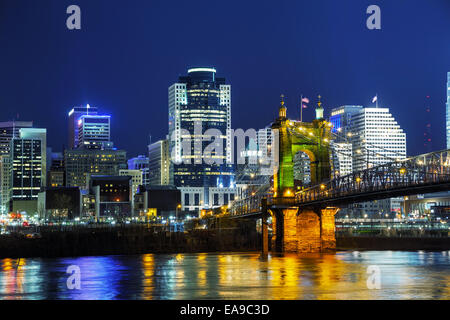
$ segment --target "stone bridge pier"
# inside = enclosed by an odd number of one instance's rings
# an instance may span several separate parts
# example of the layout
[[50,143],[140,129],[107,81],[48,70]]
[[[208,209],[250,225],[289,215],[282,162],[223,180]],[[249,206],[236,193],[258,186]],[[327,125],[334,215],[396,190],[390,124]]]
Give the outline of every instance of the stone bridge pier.
[[[272,216],[273,229],[272,248],[273,252],[296,252],[300,253],[313,252],[324,252],[336,250],[335,225],[335,215],[339,209],[330,207],[323,209],[310,209],[288,208],[271,208],[267,210]],[[267,232],[263,231],[264,243],[268,243]],[[263,245],[264,252],[266,246]]]

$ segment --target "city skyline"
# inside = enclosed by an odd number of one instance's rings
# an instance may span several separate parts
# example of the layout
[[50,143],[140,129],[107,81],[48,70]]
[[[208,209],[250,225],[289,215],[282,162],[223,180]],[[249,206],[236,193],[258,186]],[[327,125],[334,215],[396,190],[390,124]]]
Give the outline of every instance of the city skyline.
[[[308,300],[450,300],[450,40],[450,0],[346,1],[327,0],[229,1],[0,0],[0,300],[146,300],[147,307],[167,318],[275,318],[287,312],[289,304],[302,311]],[[108,308],[97,308],[104,315],[115,310],[115,302]]]
[[[91,104],[111,115],[112,139],[117,147],[128,151],[130,157],[145,154],[150,134],[154,141],[164,138],[167,133],[167,87],[190,67],[207,66],[215,67],[235,89],[232,102],[234,111],[232,128],[262,128],[274,117],[280,94],[285,93],[289,118],[298,118],[300,93],[314,102],[318,94],[322,94],[326,117],[332,108],[348,104],[370,105],[371,98],[378,93],[380,107],[388,107],[408,136],[408,156],[421,153],[423,132],[415,128],[425,126],[412,117],[425,114],[426,97],[431,96],[433,149],[437,150],[445,147],[445,125],[446,77],[450,64],[445,58],[449,56],[450,50],[443,38],[436,30],[447,29],[449,23],[440,12],[448,9],[449,3],[437,1],[438,10],[422,5],[408,6],[397,3],[383,4],[383,29],[374,31],[365,28],[365,4],[352,5],[342,4],[345,9],[335,16],[336,4],[329,2],[318,4],[293,4],[289,7],[282,4],[273,13],[262,2],[247,22],[248,3],[240,10],[235,10],[238,4],[231,2],[229,7],[218,13],[200,3],[187,6],[181,12],[192,17],[187,25],[197,29],[201,17],[215,14],[219,17],[234,15],[235,23],[225,26],[219,25],[217,32],[226,42],[233,43],[233,48],[227,48],[221,53],[222,41],[194,40],[188,51],[182,48],[188,39],[184,35],[172,45],[167,40],[180,25],[178,21],[172,26],[160,27],[158,13],[165,9],[166,3],[160,8],[147,4],[127,6],[120,14],[135,18],[116,24],[109,24],[119,13],[100,3],[78,2],[83,10],[83,27],[77,34],[64,28],[65,14],[58,18],[50,16],[50,12],[65,11],[65,4],[56,4],[53,10],[46,10],[48,5],[29,4],[30,11],[18,12],[19,2],[2,1],[1,10],[14,11],[23,24],[11,30],[6,27],[14,22],[8,17],[1,22],[0,39],[9,43],[0,64],[4,71],[0,81],[4,92],[0,98],[0,117],[6,121],[19,116],[19,120],[33,120],[36,126],[48,128],[50,145],[56,150],[67,142],[61,133],[66,131],[62,120],[73,106]],[[38,43],[41,52],[30,59],[20,60],[34,42],[26,43],[17,39],[30,40],[43,33],[50,33]],[[423,32],[405,32],[415,26],[404,18],[396,22],[396,17],[414,16],[424,13],[426,22],[417,27]],[[121,58],[118,44],[130,52],[133,59]],[[313,119],[313,110],[309,107],[303,111],[305,119]],[[336,21],[332,28],[320,28],[326,21]],[[132,133],[135,139],[128,139],[131,130],[128,123],[133,123]],[[398,44],[398,32],[406,33]],[[33,68],[33,74],[25,73],[25,68]],[[261,23],[261,16],[267,16],[266,23]],[[207,34],[214,38],[212,31],[206,30]],[[57,24],[61,22],[62,26],[59,31]],[[242,28],[242,34],[234,31]],[[261,117],[252,117],[257,112]],[[160,50],[162,44],[168,48]]]

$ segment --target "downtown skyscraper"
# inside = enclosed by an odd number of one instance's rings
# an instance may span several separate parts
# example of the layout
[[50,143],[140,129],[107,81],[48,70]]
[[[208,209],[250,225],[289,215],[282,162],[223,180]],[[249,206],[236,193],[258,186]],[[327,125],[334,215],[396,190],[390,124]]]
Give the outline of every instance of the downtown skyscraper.
[[406,159],[406,135],[387,108],[362,108],[359,113],[355,114],[353,117],[350,135],[350,140],[352,144],[354,158],[353,159],[353,170],[358,171],[389,162]]
[[168,145],[168,140],[160,140],[149,145],[148,150],[149,154],[148,159],[149,181],[149,185],[167,185],[171,184],[170,177],[170,161]]
[[68,114],[68,149],[73,149],[78,147],[79,143],[79,121],[81,116],[86,115],[97,115],[98,111],[96,107],[91,107],[88,105],[84,106],[78,106],[71,109]]
[[11,140],[10,167],[10,198],[11,196],[10,210],[15,212],[19,211],[36,212],[37,208],[38,196],[39,191],[46,183],[46,147],[47,133],[46,129],[40,128],[20,128],[20,138],[14,138]]
[[[220,199],[229,199],[228,196],[219,195],[219,188],[234,188],[234,175],[232,162],[231,143],[231,85],[227,84],[224,78],[217,78],[215,68],[193,68],[188,70],[188,75],[180,77],[176,83],[169,87],[169,152],[172,160],[171,171],[175,187],[190,187],[194,194],[186,196],[186,202],[191,202],[187,199],[201,199],[195,202],[197,209],[203,205],[208,206],[214,206],[221,203]],[[212,156],[216,163],[210,164],[205,163],[206,157],[202,151],[213,142],[206,132],[211,129],[220,132],[220,141],[214,141],[222,146],[222,150],[216,151]],[[185,141],[190,141],[190,147],[186,148]],[[202,149],[194,147],[200,145]]]
[[[333,125],[332,130],[335,136],[332,153],[334,169],[338,171],[335,175],[345,175],[350,173],[364,170],[379,165],[406,158],[406,135],[390,112],[388,108],[384,108],[356,106],[342,106],[331,111],[330,121]],[[351,205],[348,209],[342,210],[341,214],[351,212],[357,217],[366,214],[373,215],[381,212],[389,214],[394,211],[398,211],[402,198],[392,198],[377,201],[367,202]]]

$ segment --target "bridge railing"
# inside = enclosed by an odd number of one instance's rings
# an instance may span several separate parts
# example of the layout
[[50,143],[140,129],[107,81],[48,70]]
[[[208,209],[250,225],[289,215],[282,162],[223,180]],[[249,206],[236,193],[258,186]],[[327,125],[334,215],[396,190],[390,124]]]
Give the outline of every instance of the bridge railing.
[[293,205],[306,204],[314,202],[340,198],[342,197],[365,193],[395,190],[401,188],[411,188],[418,186],[430,185],[450,182],[450,150],[444,150],[384,164],[330,180],[321,184],[297,192],[294,197],[273,198],[271,194],[263,193],[252,196],[245,199],[237,200],[230,204],[227,211],[232,215],[239,215],[257,213],[261,211],[261,201],[263,197],[267,198],[269,205]]
[[262,193],[243,199],[237,200],[230,204],[228,210],[229,214],[234,216],[237,215],[256,213],[259,213],[261,210],[261,202],[263,198],[269,198],[272,196],[266,193]]
[[433,184],[437,184],[445,182],[450,182],[450,161],[449,150],[432,153],[381,165],[344,176],[335,178],[329,181],[298,192],[295,197],[297,203],[305,203],[336,198],[362,193],[385,191],[393,190],[399,188],[403,188]]

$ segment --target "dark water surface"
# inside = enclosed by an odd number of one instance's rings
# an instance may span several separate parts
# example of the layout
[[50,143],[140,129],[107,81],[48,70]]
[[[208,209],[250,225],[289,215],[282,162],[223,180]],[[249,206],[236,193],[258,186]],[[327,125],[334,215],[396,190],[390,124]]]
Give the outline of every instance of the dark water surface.
[[[318,254],[277,256],[271,255],[266,259],[262,259],[258,253],[188,254],[152,254],[128,256],[103,256],[49,259],[32,258],[28,259],[0,259],[0,299],[450,299],[450,251],[436,252],[368,251],[346,251],[333,254]],[[67,280],[71,274],[65,273],[70,265],[78,266],[81,273],[81,289],[68,289]],[[367,283],[369,266],[376,266],[380,272],[381,289],[369,289]]]

